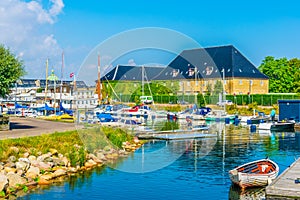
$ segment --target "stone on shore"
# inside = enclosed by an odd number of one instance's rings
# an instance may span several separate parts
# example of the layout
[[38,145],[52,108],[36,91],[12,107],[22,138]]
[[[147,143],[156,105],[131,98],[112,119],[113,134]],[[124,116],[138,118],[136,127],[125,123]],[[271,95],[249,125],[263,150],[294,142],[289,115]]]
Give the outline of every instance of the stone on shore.
[[11,173],[7,174],[7,175],[9,186],[10,187],[16,187],[18,185],[22,185],[26,183],[27,182],[26,179],[17,174]]
[[27,170],[26,175],[26,177],[34,179],[34,178],[38,177],[40,173],[40,169],[39,168],[34,166],[29,166],[31,167]]
[[5,175],[0,173],[0,191],[6,191],[6,187],[7,188],[9,184],[7,176],[5,176]]
[[67,171],[63,169],[60,169],[56,170],[53,174],[53,178],[55,178],[66,175],[67,173]]

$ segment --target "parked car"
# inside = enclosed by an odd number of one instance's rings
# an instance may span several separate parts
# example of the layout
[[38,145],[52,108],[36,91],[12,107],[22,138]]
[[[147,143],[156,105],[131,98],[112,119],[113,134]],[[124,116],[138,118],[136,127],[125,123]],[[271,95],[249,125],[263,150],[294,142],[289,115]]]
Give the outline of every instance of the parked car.
[[217,102],[217,105],[222,107],[226,105],[231,105],[234,103],[230,100],[224,100],[220,102]]
[[178,104],[183,105],[190,104],[188,102],[184,101],[177,101]]

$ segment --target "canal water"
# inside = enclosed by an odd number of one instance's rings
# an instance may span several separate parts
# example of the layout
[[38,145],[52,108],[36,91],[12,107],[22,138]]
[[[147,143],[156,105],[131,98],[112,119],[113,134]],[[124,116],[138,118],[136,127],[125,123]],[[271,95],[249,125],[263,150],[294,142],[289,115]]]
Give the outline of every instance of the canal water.
[[115,163],[111,163],[108,167],[100,168],[69,178],[64,182],[41,189],[36,189],[29,194],[19,198],[23,199],[96,199],[128,199],[132,200],[151,199],[264,199],[265,194],[263,188],[250,189],[243,191],[232,185],[228,175],[228,171],[237,166],[247,162],[268,157],[279,164],[281,174],[300,154],[300,133],[281,133],[260,132],[250,133],[249,129],[216,123],[212,132],[212,137],[200,139],[165,141],[160,140],[156,141],[151,141],[138,150],[133,154]]

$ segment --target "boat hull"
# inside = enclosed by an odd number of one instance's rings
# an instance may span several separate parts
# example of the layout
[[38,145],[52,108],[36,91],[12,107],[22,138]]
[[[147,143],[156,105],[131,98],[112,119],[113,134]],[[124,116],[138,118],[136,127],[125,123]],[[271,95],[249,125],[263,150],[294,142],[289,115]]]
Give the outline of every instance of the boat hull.
[[[269,185],[278,175],[279,171],[279,168],[277,164],[272,161],[268,159],[264,159],[256,161],[248,163],[247,163],[234,169],[229,171],[229,175],[232,182],[242,188],[253,187],[260,187]],[[258,166],[262,166],[261,170]]]
[[277,122],[273,123],[271,122],[269,123],[262,123],[258,125],[258,129],[263,130],[278,131],[283,132],[281,131],[292,132],[294,131],[294,123],[288,122]]

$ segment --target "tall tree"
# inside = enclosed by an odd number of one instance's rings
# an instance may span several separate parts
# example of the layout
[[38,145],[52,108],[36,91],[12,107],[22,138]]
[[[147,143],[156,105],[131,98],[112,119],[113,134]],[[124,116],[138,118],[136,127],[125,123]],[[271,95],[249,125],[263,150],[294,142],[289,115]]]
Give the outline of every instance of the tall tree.
[[287,93],[296,92],[297,90],[297,85],[300,86],[298,82],[299,82],[299,72],[300,60],[296,59],[293,59],[289,60],[286,58],[275,59],[275,58],[271,56],[267,56],[262,62],[258,69],[263,73],[269,77],[269,91],[273,93]]
[[2,45],[0,45],[0,96],[4,97],[7,94],[9,94],[9,88],[21,77],[25,74],[25,70],[24,70],[22,61],[21,61],[12,54],[8,48],[6,48]]
[[214,84],[214,89],[213,93],[216,94],[223,93],[223,85],[222,81],[218,80],[217,79],[215,86]]

